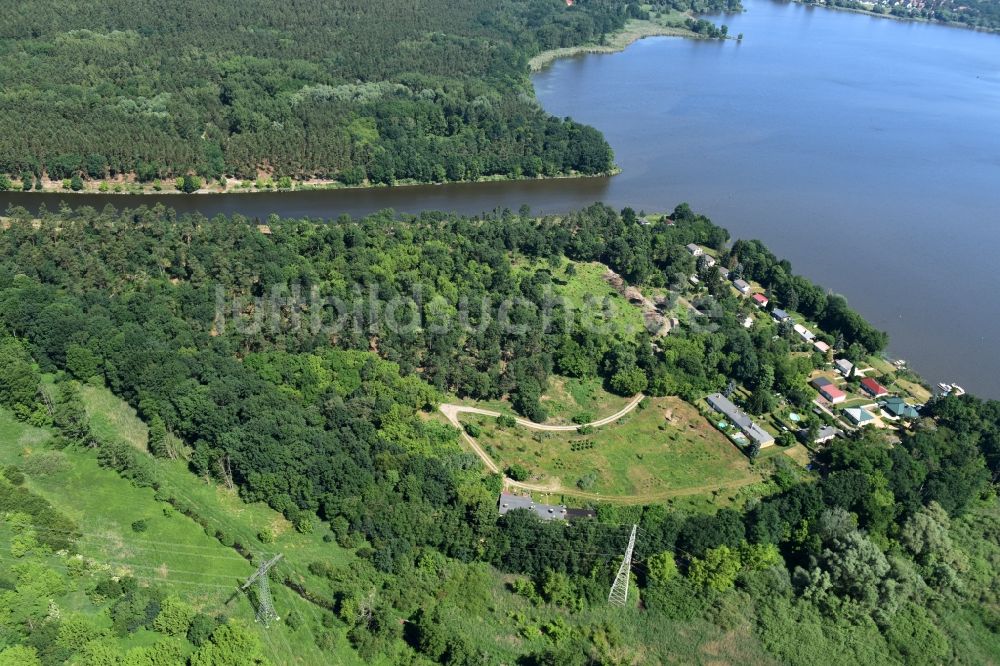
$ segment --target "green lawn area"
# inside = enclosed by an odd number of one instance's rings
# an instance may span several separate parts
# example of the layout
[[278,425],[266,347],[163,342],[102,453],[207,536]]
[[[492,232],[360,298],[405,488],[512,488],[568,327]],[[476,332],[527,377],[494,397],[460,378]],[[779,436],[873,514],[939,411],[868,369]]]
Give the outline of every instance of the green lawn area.
[[[16,421],[8,411],[0,409],[0,464],[16,464],[26,473],[26,485],[76,522],[83,535],[76,545],[82,554],[111,564],[143,581],[176,592],[205,612],[253,619],[253,609],[244,595],[234,595],[237,585],[254,571],[253,565],[207,532],[198,523],[155,498],[153,489],[136,487],[110,470],[98,466],[94,453],[72,448],[57,450],[46,445],[51,433]],[[157,478],[163,489],[195,506],[212,531],[220,528],[263,555],[280,552],[285,555],[282,572],[302,582],[309,589],[322,594],[326,587],[307,572],[309,562],[323,560],[336,566],[349,563],[354,554],[322,539],[323,529],[307,535],[296,532],[281,515],[261,504],[245,504],[235,493],[194,476],[182,461],[156,461]],[[281,584],[270,586],[280,616],[294,609],[306,620],[295,630],[283,623],[273,624],[269,630],[260,629],[263,642],[275,664],[360,663],[353,652],[345,647],[332,654],[322,654],[311,637],[321,630],[321,611]],[[129,406],[102,388],[86,387],[83,395],[95,429],[104,436],[115,436],[142,447],[148,432]],[[266,527],[276,535],[274,543],[263,545],[255,535]],[[130,526],[136,521],[145,520],[147,529],[139,534]],[[337,646],[347,646],[343,634],[336,639]]]
[[616,413],[627,405],[632,398],[615,395],[605,390],[599,378],[582,379],[561,377],[553,375],[549,380],[549,386],[540,400],[549,415],[548,423],[572,423],[574,417],[585,417],[586,422],[594,421],[606,415]]
[[[552,273],[555,295],[562,298],[574,315],[574,321],[585,327],[599,331],[604,330],[623,338],[630,338],[645,328],[641,310],[627,301],[604,279],[609,267],[599,262],[574,262],[564,259],[559,267],[553,268],[546,262],[529,263],[525,258],[516,257],[512,260],[515,271],[546,269]],[[572,270],[575,274],[569,275],[566,270]]]
[[[549,416],[545,423],[550,424],[573,424],[573,418],[579,416],[589,416],[588,421],[592,421],[617,412],[626,406],[632,398],[619,396],[604,389],[601,380],[597,378],[581,379],[550,375],[549,385],[540,399]],[[514,416],[520,416],[513,409],[507,400],[463,400],[453,395],[446,401],[487,409]]]
[[523,465],[537,481],[558,478],[564,487],[578,487],[586,491],[611,496],[636,495],[658,497],[711,491],[721,487],[734,487],[759,480],[760,475],[737,449],[690,405],[677,398],[647,398],[642,406],[616,423],[599,428],[589,434],[536,432],[520,427],[500,429],[492,418],[464,416],[465,420],[480,425],[483,433],[477,438],[501,465]]

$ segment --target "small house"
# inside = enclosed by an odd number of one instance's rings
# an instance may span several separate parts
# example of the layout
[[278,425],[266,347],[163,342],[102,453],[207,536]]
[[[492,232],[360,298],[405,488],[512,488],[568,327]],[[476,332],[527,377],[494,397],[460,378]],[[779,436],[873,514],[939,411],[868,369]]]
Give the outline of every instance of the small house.
[[856,408],[848,408],[842,411],[848,421],[856,426],[861,427],[871,424],[875,421],[875,416],[863,408],[858,407]]
[[721,393],[715,393],[708,396],[706,401],[715,411],[722,414],[744,434],[762,447],[772,446],[775,440],[773,436],[756,423],[744,412]]
[[841,375],[845,377],[849,377],[854,368],[854,366],[851,362],[846,359],[838,359],[834,361],[834,365],[836,369]]
[[686,246],[686,248],[692,256],[697,257],[704,255],[704,250],[696,244],[692,243]]
[[813,343],[813,348],[818,352],[822,354],[827,354],[830,350],[830,346],[826,343],[821,340],[815,340]]
[[909,419],[915,419],[920,416],[915,407],[905,402],[903,398],[896,396],[890,396],[879,403],[883,411],[892,418]]
[[863,390],[874,398],[878,398],[888,394],[888,390],[873,378],[866,378],[861,380],[860,385]]
[[764,295],[760,293],[754,293],[751,297],[755,304],[762,308],[766,307],[770,300]]
[[751,289],[750,285],[746,281],[741,279],[736,279],[738,280],[733,281],[733,285],[741,294],[745,295],[749,293]]
[[775,308],[771,313],[772,318],[776,321],[780,323],[786,321],[790,319],[790,315],[784,310],[779,308]]
[[816,377],[811,383],[826,400],[832,404],[838,404],[846,400],[846,394],[835,385],[832,381],[825,377]]
[[806,342],[811,342],[815,339],[815,335],[807,328],[800,324],[795,324],[793,328],[796,333]]
[[716,268],[720,275],[722,279],[727,280],[729,279],[729,271],[725,267],[721,266],[717,266]]
[[716,259],[710,255],[704,253],[699,259],[699,264],[700,264],[707,268],[713,268],[716,264]]
[[829,425],[825,425],[819,429],[813,441],[814,444],[823,444],[833,439],[838,436],[844,434],[838,429]]
[[689,281],[692,285],[697,286],[700,282],[699,278],[695,275],[693,275],[689,277]]

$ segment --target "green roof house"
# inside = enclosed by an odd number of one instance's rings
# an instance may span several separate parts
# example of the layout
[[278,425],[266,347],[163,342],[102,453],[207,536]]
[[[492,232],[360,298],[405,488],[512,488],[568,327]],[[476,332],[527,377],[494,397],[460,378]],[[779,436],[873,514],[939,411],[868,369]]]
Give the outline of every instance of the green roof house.
[[891,396],[880,402],[881,408],[892,417],[906,419],[915,419],[919,417],[917,410],[911,405],[907,404],[903,398],[896,396]]
[[844,414],[851,423],[859,427],[867,425],[875,421],[875,416],[863,408],[848,408],[843,411]]

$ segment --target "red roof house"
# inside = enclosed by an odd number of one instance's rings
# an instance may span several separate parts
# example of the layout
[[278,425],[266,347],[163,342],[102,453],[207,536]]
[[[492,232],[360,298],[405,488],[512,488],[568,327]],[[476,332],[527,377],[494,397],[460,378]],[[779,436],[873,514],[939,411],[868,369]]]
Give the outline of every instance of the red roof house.
[[828,379],[824,377],[818,377],[811,382],[813,385],[826,400],[832,404],[837,404],[846,401],[846,393],[841,390],[837,387]]
[[760,293],[756,293],[752,295],[752,299],[755,303],[761,307],[765,307],[769,301],[767,297]]
[[871,378],[863,378],[860,383],[861,387],[870,395],[877,398],[888,394],[888,390],[878,382]]

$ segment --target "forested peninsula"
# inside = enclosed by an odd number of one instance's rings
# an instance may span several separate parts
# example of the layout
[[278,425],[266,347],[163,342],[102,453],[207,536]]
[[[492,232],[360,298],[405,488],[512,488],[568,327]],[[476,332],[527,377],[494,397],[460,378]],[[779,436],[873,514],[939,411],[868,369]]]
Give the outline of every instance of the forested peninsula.
[[[397,2],[291,3],[279,10],[259,0],[238,3],[210,0],[176,2],[123,0],[68,6],[59,0],[10,7],[0,31],[0,188],[82,190],[90,181],[103,183],[102,191],[123,191],[136,181],[158,191],[196,191],[210,183],[250,183],[257,188],[290,187],[293,183],[367,185],[609,173],[614,169],[612,150],[598,131],[570,120],[551,117],[536,104],[528,75],[528,59],[542,51],[602,41],[632,18],[648,16],[647,10],[625,0],[514,0],[506,2],[432,0],[418,5]],[[722,0],[670,0],[645,6],[661,13],[724,8],[734,3]]]
[[[843,301],[805,279],[755,240],[730,243],[727,232],[681,204],[668,215],[595,206],[563,216],[538,218],[525,209],[472,218],[440,213],[328,221],[179,216],[165,209],[9,211],[0,232],[0,605],[0,663],[377,664],[632,664],[722,660],[745,663],[981,664],[998,654],[1000,403],[963,395],[931,397],[918,377],[879,356],[888,340]],[[531,479],[585,466],[579,489],[608,482],[615,432],[629,432],[620,460],[638,492],[650,482],[649,468],[691,489],[648,502],[621,502],[612,488],[598,501],[553,496],[580,510],[566,520],[524,507],[506,511],[512,477]],[[490,473],[436,408],[451,401],[500,409],[502,416],[464,425],[507,469]],[[276,613],[259,623],[262,597],[236,588],[277,552],[285,557],[269,574]],[[608,592],[636,524],[630,596],[623,607],[609,605]],[[515,417],[581,424],[565,443],[555,434],[524,435]],[[840,410],[880,412],[866,392],[885,396],[878,425],[849,426]],[[600,428],[584,426],[639,393],[638,407]],[[777,434],[764,450],[735,429],[757,434],[744,416]],[[731,424],[716,408],[723,396],[740,407]],[[651,302],[662,315],[628,326]],[[837,408],[834,384],[852,396]]]

